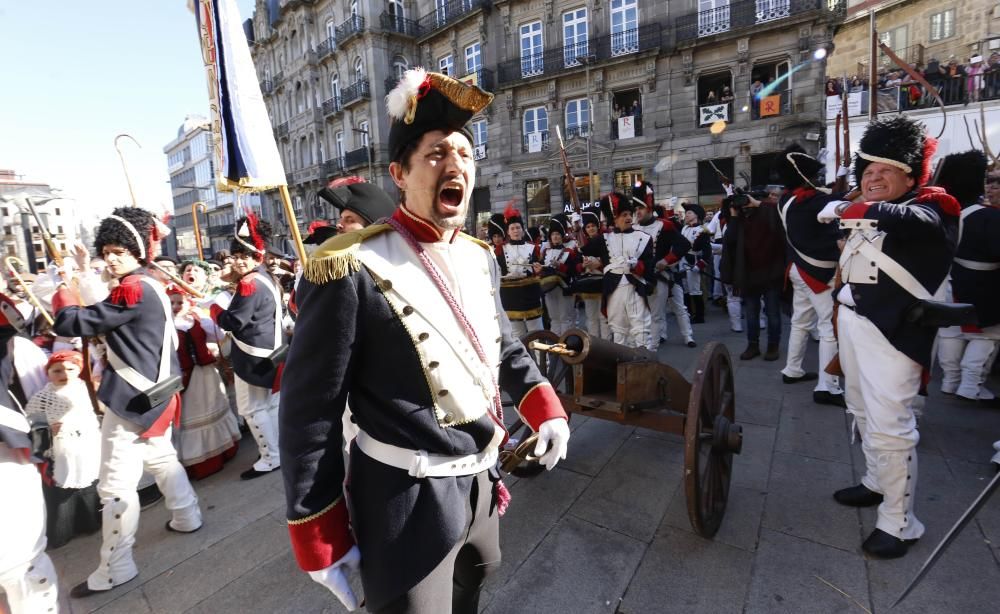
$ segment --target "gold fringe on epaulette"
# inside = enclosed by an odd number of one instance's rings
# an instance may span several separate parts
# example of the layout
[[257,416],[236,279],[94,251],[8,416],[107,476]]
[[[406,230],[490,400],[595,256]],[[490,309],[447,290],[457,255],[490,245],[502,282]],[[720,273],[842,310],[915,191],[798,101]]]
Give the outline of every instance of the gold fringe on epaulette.
[[352,249],[321,258],[311,258],[306,265],[304,276],[311,282],[315,284],[324,284],[347,276],[361,269],[361,262],[356,255],[356,249]]

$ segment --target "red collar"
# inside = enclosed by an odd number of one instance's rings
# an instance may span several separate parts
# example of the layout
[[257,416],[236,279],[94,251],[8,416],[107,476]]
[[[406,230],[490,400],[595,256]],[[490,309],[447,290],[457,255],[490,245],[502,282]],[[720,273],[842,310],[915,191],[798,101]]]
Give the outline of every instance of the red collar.
[[816,190],[814,189],[803,187],[798,187],[793,190],[793,195],[796,199],[797,202],[802,202],[813,197],[816,193]]
[[[432,243],[444,240],[446,234],[433,224],[411,212],[402,204],[394,212],[392,218],[398,222],[410,232],[418,242],[427,243]],[[453,242],[458,235],[458,231],[453,231],[447,242]]]

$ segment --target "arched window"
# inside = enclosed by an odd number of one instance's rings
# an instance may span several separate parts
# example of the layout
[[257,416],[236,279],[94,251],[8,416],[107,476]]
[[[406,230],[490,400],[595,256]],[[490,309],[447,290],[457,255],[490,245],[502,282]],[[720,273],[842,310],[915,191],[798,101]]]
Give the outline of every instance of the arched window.
[[351,0],[350,7],[350,12],[352,17],[355,17],[359,15],[359,7],[358,0]]
[[331,97],[335,100],[340,99],[339,78],[337,74],[331,75],[330,83]]
[[403,73],[408,69],[408,64],[407,60],[403,57],[398,55],[393,58],[393,72],[397,80],[402,78]]
[[402,24],[405,17],[405,12],[404,5],[402,0],[389,0],[388,7],[388,12],[395,20],[397,24]]
[[363,63],[361,57],[356,57],[354,64],[354,74],[355,82],[361,81],[364,77]]

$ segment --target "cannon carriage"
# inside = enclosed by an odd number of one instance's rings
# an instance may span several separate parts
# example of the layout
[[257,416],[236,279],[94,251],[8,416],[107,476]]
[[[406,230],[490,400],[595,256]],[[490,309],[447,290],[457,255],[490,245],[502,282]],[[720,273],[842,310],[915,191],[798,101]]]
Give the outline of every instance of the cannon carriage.
[[[683,436],[684,442],[684,478],[688,515],[694,530],[703,537],[711,537],[717,532],[725,512],[732,473],[733,455],[741,452],[743,428],[735,422],[735,395],[731,357],[723,343],[711,342],[701,352],[689,383],[677,369],[658,361],[656,355],[648,350],[626,347],[590,335],[580,329],[570,329],[561,338],[550,331],[537,331],[526,336],[523,340],[542,372],[548,377],[570,417],[576,414]],[[501,460],[505,471],[528,475],[539,467],[531,454],[536,438],[527,426],[517,422],[510,429],[513,437],[523,436],[516,447],[503,453]]]

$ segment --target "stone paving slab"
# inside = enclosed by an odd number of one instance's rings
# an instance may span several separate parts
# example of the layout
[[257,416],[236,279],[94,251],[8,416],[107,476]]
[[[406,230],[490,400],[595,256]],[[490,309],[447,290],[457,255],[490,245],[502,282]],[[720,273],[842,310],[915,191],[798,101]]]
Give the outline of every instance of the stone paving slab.
[[593,477],[599,473],[634,429],[603,420],[590,419],[574,431],[570,440],[567,458],[562,462],[562,466],[567,469]]
[[[846,463],[850,462],[849,440],[847,416],[841,408],[811,403],[811,397],[809,403],[783,409],[775,444],[775,450],[820,459]],[[847,436],[830,436],[842,433]]]
[[[767,493],[737,486],[731,486],[726,512],[718,532],[710,540],[751,552],[757,549],[758,534]],[[660,528],[661,532],[669,528],[685,531],[694,534],[687,511],[687,497],[681,484],[671,501]]]

